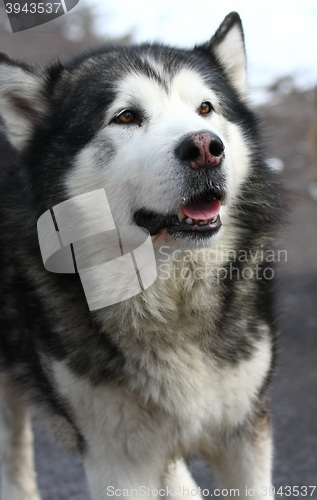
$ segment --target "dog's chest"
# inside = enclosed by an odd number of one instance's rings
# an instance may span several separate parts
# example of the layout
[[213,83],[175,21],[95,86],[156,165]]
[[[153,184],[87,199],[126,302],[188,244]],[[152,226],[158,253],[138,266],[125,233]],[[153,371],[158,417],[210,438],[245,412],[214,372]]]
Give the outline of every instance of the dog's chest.
[[[173,283],[159,283],[157,287],[148,292],[147,301],[136,301],[129,309],[129,314],[121,314],[121,330],[117,330],[113,338],[125,355],[126,363],[125,370],[127,386],[137,397],[143,406],[157,408],[183,422],[195,421],[199,423],[212,421],[214,425],[238,425],[250,410],[268,372],[271,365],[271,345],[269,331],[267,325],[258,325],[258,338],[251,341],[253,345],[248,354],[243,357],[238,346],[251,339],[253,332],[245,332],[247,324],[243,313],[236,315],[236,325],[230,337],[224,328],[222,332],[217,331],[216,311],[221,311],[221,292],[215,287],[211,290],[210,284],[199,280],[189,295],[192,300],[186,300],[186,294],[181,295]],[[229,350],[236,352],[236,356],[227,356]]]
[[152,355],[135,364],[130,365],[131,372],[128,384],[131,389],[139,395],[141,400],[147,404],[153,404],[169,414],[174,415],[181,421],[188,421],[207,422],[219,427],[223,425],[235,426],[242,422],[250,411],[267,375],[271,365],[271,346],[267,338],[260,341],[252,356],[248,359],[236,363],[220,362],[202,351],[198,346],[193,343],[178,346],[173,351]]
[[[100,312],[97,318],[105,332],[121,354],[120,360],[116,362],[117,376],[96,385],[87,377],[78,377],[67,368],[67,363],[55,364],[54,371],[58,388],[75,409],[79,407],[83,425],[91,425],[92,433],[96,426],[122,433],[122,438],[150,427],[156,433],[165,428],[170,440],[172,435],[178,443],[187,443],[187,450],[203,436],[210,433],[216,435],[223,430],[241,425],[252,411],[255,402],[271,366],[271,346],[268,328],[262,324],[263,333],[257,339],[251,352],[245,357],[237,356],[235,360],[219,356],[221,349],[225,354],[228,341],[226,330],[217,332],[215,311],[220,311],[221,295],[217,289],[209,290],[207,282],[200,281],[195,287],[195,295],[191,294],[191,300],[186,300],[186,293],[180,294],[175,285],[161,282],[158,287],[148,291],[146,299],[139,297],[110,311]],[[244,317],[243,312],[237,317],[234,332],[235,342],[231,344],[231,350],[238,347],[243,333]],[[102,370],[103,365],[98,364],[96,355],[93,370]],[[213,343],[218,336],[219,348],[213,350]],[[131,429],[132,421],[129,415],[134,415],[136,428]]]
[[74,376],[63,362],[53,364],[54,377],[60,391],[69,403],[84,434],[88,433],[94,436],[104,435],[106,440],[112,440],[114,435],[126,445],[133,435],[133,442],[145,433],[147,443],[161,435],[172,448],[183,447],[183,451],[198,451],[202,437],[210,439],[244,423],[252,411],[256,398],[270,367],[271,356],[269,343],[265,340],[260,343],[253,357],[234,366],[220,366],[207,357],[198,349],[190,346],[176,351],[163,359],[149,360],[143,359],[138,367],[131,365],[127,384],[117,385],[113,382],[105,385],[93,386],[88,380]]

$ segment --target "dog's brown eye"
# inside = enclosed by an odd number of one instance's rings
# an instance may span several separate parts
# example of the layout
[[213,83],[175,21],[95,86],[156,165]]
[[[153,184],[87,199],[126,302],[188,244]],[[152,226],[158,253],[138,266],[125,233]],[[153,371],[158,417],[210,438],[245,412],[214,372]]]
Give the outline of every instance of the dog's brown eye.
[[212,105],[208,102],[207,101],[202,103],[199,110],[200,112],[200,114],[205,115],[210,113],[213,109]]
[[135,113],[132,111],[128,110],[124,110],[116,117],[116,121],[117,123],[128,124],[134,121],[135,119]]

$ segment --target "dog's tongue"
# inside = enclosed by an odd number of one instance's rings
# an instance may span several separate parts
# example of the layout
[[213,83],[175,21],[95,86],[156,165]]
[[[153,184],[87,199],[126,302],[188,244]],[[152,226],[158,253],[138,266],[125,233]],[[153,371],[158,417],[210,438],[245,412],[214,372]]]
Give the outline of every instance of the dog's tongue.
[[183,213],[188,217],[195,220],[208,220],[213,218],[213,217],[217,216],[220,210],[220,202],[215,199],[211,201],[200,201],[194,204],[182,206]]

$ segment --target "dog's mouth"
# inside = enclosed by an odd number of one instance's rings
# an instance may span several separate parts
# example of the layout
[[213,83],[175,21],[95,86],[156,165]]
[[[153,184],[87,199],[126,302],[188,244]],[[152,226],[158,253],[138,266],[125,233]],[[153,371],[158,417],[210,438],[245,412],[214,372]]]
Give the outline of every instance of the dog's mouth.
[[214,235],[220,228],[222,224],[220,216],[220,210],[223,197],[216,197],[212,195],[204,195],[193,198],[185,204],[181,206],[175,213],[163,215],[143,208],[135,212],[134,219],[138,226],[146,228],[152,236],[159,234],[162,230],[166,230],[168,234],[176,238],[192,236],[202,238],[208,238]]

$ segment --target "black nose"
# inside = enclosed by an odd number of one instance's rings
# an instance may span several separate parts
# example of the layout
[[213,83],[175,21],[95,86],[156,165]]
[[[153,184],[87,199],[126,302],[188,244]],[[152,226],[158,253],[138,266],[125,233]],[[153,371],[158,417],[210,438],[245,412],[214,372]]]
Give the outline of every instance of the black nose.
[[182,161],[188,162],[193,169],[206,168],[214,167],[220,165],[224,150],[224,145],[220,138],[215,134],[207,131],[188,136],[182,140],[175,150],[176,156]]

